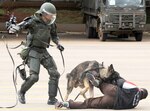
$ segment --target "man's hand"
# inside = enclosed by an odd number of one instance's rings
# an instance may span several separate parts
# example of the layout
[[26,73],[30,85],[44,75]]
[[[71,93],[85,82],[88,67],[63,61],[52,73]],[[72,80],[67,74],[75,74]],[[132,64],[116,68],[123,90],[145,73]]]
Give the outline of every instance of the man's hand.
[[58,44],[57,47],[60,51],[64,51],[64,47],[62,45]]
[[20,29],[21,28],[17,25],[12,24],[9,28],[9,33],[12,34],[17,33]]

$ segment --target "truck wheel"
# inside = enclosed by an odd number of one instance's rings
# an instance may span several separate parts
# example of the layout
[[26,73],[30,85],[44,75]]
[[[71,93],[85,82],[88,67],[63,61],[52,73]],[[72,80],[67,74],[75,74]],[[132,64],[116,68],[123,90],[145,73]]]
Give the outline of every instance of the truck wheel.
[[97,33],[96,28],[92,27],[92,38],[98,38],[98,31]]
[[92,28],[93,27],[87,27],[86,25],[86,34],[88,38],[92,38],[92,32],[93,34],[92,30],[93,31]]
[[136,31],[135,36],[136,41],[142,41],[143,33],[144,32],[137,32]]
[[98,34],[96,31],[96,28],[90,27],[86,27],[86,33],[88,38],[97,38]]
[[90,21],[92,18],[88,16],[85,15],[85,21],[86,19],[85,24],[86,30],[86,34],[88,38],[97,38],[98,36],[98,34],[95,27],[93,27],[90,25]]

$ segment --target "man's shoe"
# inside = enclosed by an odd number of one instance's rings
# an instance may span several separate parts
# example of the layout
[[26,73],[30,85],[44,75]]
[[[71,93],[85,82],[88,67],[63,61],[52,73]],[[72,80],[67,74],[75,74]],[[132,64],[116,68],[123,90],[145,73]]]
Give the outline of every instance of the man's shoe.
[[51,99],[49,99],[47,103],[49,105],[53,105],[57,103],[55,102],[59,101],[55,98]]
[[25,104],[26,104],[25,98],[25,94],[20,92],[19,90],[18,95],[18,99],[20,103]]

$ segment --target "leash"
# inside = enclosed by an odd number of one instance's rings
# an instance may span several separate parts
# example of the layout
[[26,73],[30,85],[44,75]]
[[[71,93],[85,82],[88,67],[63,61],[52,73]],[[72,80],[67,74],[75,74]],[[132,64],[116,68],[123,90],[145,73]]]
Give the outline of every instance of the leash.
[[20,46],[24,44],[23,40],[18,46],[12,47],[8,47],[11,49],[16,49],[20,47]]
[[64,74],[65,70],[65,62],[64,57],[62,51],[60,51],[61,57],[62,57],[63,67],[63,71],[61,75],[59,76],[62,76]]
[[74,101],[79,97],[80,93],[77,93],[79,94],[75,97]]
[[[59,76],[62,76],[64,74],[65,70],[65,62],[64,57],[62,51],[60,51],[61,57],[62,57],[63,67],[64,68],[62,74]],[[61,98],[62,100],[63,101],[64,101],[61,91],[58,85],[58,90]]]
[[14,86],[16,95],[16,101],[14,105],[6,107],[0,107],[1,108],[12,108],[16,106],[17,106],[18,102],[17,91],[16,83],[15,79],[16,81],[15,74],[15,63],[13,58],[8,47],[8,45],[6,41],[3,39],[7,37],[3,35],[2,35],[2,37],[1,37],[3,41],[4,42],[8,53],[12,61],[13,67],[12,75],[13,81]]
[[61,98],[64,103],[64,100],[60,89],[58,85],[58,90]]

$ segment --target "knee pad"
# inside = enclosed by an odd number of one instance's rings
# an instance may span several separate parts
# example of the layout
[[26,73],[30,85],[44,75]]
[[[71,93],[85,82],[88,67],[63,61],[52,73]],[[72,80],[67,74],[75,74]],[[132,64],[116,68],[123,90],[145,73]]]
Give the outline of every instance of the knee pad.
[[39,78],[38,74],[34,72],[35,73],[30,74],[30,77],[29,77],[31,81],[36,82],[40,79]]

